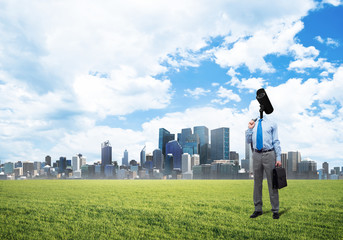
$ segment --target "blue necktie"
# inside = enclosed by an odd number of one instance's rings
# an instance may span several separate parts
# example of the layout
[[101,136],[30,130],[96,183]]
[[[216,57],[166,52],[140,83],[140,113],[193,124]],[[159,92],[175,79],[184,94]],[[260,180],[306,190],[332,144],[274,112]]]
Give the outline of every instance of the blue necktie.
[[263,146],[263,140],[262,129],[262,125],[261,123],[262,119],[260,119],[258,124],[257,131],[256,146],[257,150],[262,150]]

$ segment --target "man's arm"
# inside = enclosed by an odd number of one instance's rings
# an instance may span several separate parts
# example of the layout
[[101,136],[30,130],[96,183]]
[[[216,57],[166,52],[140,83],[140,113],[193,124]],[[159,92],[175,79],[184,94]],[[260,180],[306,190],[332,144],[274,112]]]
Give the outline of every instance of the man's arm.
[[248,143],[252,143],[252,139],[253,129],[255,125],[255,123],[253,120],[249,122],[248,126],[248,130],[246,132],[246,142]]

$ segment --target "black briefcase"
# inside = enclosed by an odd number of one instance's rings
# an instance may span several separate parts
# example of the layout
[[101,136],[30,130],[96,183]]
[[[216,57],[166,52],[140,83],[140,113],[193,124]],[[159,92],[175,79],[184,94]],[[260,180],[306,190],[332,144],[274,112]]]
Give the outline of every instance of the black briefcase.
[[283,188],[287,186],[286,172],[284,168],[280,167],[281,168],[274,168],[273,171],[273,188],[275,189],[279,189]]

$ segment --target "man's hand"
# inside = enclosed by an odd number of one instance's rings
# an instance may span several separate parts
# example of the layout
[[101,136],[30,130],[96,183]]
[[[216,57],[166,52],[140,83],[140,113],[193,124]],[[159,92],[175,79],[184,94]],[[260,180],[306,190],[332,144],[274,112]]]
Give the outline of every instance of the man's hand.
[[281,161],[277,161],[275,165],[277,167],[281,167],[282,165]]
[[248,125],[249,130],[250,129],[254,128],[255,124],[255,121],[251,120]]

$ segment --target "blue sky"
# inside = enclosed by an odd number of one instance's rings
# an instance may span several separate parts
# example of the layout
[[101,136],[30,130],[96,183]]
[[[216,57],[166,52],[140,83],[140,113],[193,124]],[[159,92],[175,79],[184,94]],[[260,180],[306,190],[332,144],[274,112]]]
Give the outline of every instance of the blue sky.
[[31,1],[24,6],[21,1],[0,1],[0,158],[2,162],[23,160],[42,161],[46,155],[51,155],[54,160],[64,155],[70,158],[77,153],[83,153],[89,163],[100,160],[100,143],[109,140],[112,144],[114,160],[121,162],[124,150],[128,149],[130,159],[139,160],[139,152],[146,144],[148,153],[158,147],[158,128],[163,127],[174,133],[180,132],[182,128],[204,125],[211,129],[229,126],[231,137],[231,150],[239,152],[240,158],[244,158],[244,132],[250,119],[258,116],[258,105],[254,95],[259,87],[265,87],[276,111],[269,116],[278,122],[282,152],[299,150],[303,158],[308,157],[318,162],[318,169],[324,161],[330,162],[330,167],[343,166],[343,58],[343,2],[337,0],[315,1],[221,1],[133,1],[120,2],[92,1],[47,1]]

